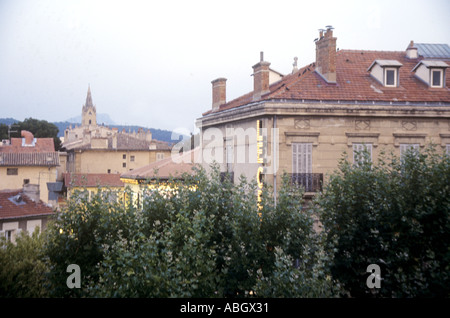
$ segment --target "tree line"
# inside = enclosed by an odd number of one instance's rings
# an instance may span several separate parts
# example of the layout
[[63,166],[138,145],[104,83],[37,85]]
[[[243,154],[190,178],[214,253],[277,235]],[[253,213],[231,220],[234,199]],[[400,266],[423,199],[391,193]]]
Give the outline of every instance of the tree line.
[[[18,121],[10,122],[10,124],[6,124],[0,123],[0,140],[12,138],[21,138],[21,130],[26,130],[31,132],[35,138],[53,138],[56,151],[61,150],[61,141],[58,135],[59,130],[57,126],[47,121],[30,118],[26,118],[26,119],[22,121]],[[11,125],[11,128],[8,126]],[[12,131],[9,133],[7,132]]]

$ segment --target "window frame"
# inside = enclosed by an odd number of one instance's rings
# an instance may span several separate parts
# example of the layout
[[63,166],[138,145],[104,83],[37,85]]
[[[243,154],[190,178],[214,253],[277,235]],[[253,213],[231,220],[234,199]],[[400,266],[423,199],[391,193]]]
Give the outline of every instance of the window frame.
[[[387,87],[398,87],[398,68],[392,67],[384,67],[384,86]],[[388,72],[391,72],[389,71],[393,71],[394,77],[393,76],[394,82],[393,84],[388,84]]]
[[292,174],[312,174],[313,158],[312,151],[313,147],[312,143],[294,142],[291,144],[292,152]]
[[10,229],[12,230],[5,230],[4,232],[4,236],[6,240],[6,241],[11,242],[12,242],[13,234],[14,234],[14,230]]
[[420,150],[420,144],[414,143],[401,143],[400,146],[400,160],[403,160],[405,155],[405,152],[411,150],[409,149],[414,149],[417,153],[418,154]]
[[6,172],[7,176],[17,176],[18,174],[18,168],[10,168],[12,167],[8,168],[7,167]]
[[[444,76],[444,70],[442,69],[432,68],[430,71],[430,87],[435,88],[442,88],[443,86]],[[440,74],[439,77],[439,84],[437,85],[434,84],[434,78],[433,73],[436,72]]]
[[371,143],[354,143],[352,144],[353,154],[353,164],[357,166],[358,166],[364,163],[365,158],[360,155],[359,153],[365,150],[367,150],[370,154],[370,163],[374,162],[373,161],[373,144]]

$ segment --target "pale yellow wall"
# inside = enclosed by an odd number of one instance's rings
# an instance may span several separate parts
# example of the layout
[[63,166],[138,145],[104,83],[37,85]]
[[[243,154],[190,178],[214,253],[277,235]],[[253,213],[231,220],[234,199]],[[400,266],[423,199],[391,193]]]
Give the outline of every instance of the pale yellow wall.
[[[75,152],[74,162],[68,165],[68,172],[87,173],[108,173],[108,169],[110,169],[110,173],[124,173],[134,169],[142,167],[156,161],[158,153],[162,153],[166,157],[170,156],[170,151],[151,150],[145,151],[109,150],[96,151],[94,150],[87,150],[89,151]],[[132,161],[132,156],[134,156],[134,161]],[[123,167],[124,162],[126,166]],[[123,157],[125,154],[125,160]]]
[[[38,184],[40,192],[40,198],[43,202],[48,203],[48,195],[47,182],[55,182],[57,177],[57,171],[56,167],[47,168],[45,167],[5,167],[1,166],[0,169],[0,189],[19,189],[23,188],[24,179],[29,179],[29,184]],[[18,168],[18,175],[7,175],[7,168]]]

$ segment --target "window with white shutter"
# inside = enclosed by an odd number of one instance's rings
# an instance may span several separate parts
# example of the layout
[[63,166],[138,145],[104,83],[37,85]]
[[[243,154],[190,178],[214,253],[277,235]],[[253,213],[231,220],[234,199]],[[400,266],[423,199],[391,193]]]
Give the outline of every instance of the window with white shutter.
[[312,143],[292,143],[292,155],[293,153],[292,162],[292,173],[312,173]]
[[227,172],[232,172],[233,157],[233,145],[231,142],[227,141],[226,150],[226,156]]
[[402,160],[408,151],[418,153],[419,149],[419,144],[400,144],[400,157]]
[[367,151],[368,155],[368,159],[371,163],[372,159],[372,144],[354,143],[353,146],[353,162],[356,166],[365,162],[366,158],[364,151]]
[[303,187],[307,193],[308,192],[316,191],[315,189],[320,187],[319,180],[315,180],[312,171],[312,143],[292,143],[292,182]]

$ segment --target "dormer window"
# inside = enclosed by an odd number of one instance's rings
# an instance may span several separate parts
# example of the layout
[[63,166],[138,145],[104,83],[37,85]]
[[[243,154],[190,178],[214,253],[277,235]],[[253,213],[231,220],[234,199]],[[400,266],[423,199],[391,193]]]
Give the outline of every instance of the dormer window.
[[397,69],[395,68],[385,68],[384,73],[385,73],[384,84],[386,86],[392,87],[396,87],[397,85]]
[[441,69],[432,69],[431,72],[431,87],[438,88],[442,88],[443,86],[443,70]]
[[378,81],[385,87],[399,87],[399,69],[402,65],[401,63],[395,60],[375,60],[368,69],[372,77],[373,77]]
[[431,61],[423,60],[418,63],[413,69],[412,72],[415,72],[415,76],[425,83],[431,88],[441,88],[445,86],[445,74],[446,68],[450,66],[442,61],[434,61],[436,60]]

